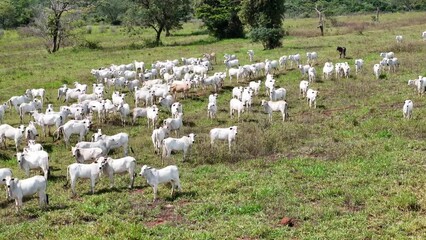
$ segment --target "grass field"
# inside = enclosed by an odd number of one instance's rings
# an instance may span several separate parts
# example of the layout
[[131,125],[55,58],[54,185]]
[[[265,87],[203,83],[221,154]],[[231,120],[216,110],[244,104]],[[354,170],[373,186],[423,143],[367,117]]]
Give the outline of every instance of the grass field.
[[[305,100],[299,99],[299,82],[304,79],[297,68],[282,70],[276,78],[278,86],[286,88],[290,116],[289,121],[282,123],[278,115],[274,115],[274,122],[270,124],[260,105],[261,99],[265,97],[263,83],[260,96],[256,97],[252,113],[245,112],[240,123],[228,118],[232,87],[238,83],[226,80],[218,100],[219,110],[218,119],[207,120],[206,108],[210,91],[194,90],[189,99],[181,100],[184,106],[184,128],[180,134],[194,132],[198,137],[187,161],[182,163],[182,154],[176,154],[166,163],[179,165],[183,191],[171,199],[169,186],[160,186],[159,201],[152,203],[153,192],[144,179],[137,177],[134,190],[127,189],[128,176],[117,176],[115,188],[109,190],[109,180],[103,176],[96,186],[96,194],[90,195],[89,181],[79,181],[77,189],[78,197],[71,197],[69,184],[66,188],[66,166],[74,162],[70,152],[61,140],[53,142],[51,137],[41,137],[40,141],[49,153],[52,177],[47,181],[51,205],[45,210],[39,209],[37,199],[33,197],[24,202],[24,209],[16,214],[13,201],[7,201],[3,193],[0,197],[0,239],[268,239],[426,239],[426,159],[425,155],[426,119],[425,99],[407,85],[407,80],[426,75],[426,42],[421,40],[421,33],[426,30],[426,17],[424,13],[382,14],[380,23],[371,24],[369,15],[337,17],[335,26],[326,27],[326,36],[320,38],[315,19],[286,19],[284,26],[290,35],[284,38],[282,48],[264,51],[261,45],[242,39],[218,41],[205,34],[199,22],[188,23],[170,37],[162,39],[164,46],[156,48],[143,48],[146,40],[153,37],[153,32],[144,29],[141,35],[129,36],[118,28],[101,33],[95,25],[92,33],[83,35],[85,39],[97,42],[99,49],[76,47],[65,48],[54,54],[48,54],[38,39],[20,36],[16,31],[6,31],[4,37],[0,39],[0,101],[7,101],[12,95],[20,95],[28,88],[46,88],[48,92],[48,103],[53,103],[56,109],[64,103],[56,102],[56,90],[64,83],[71,85],[75,81],[91,84],[96,80],[90,75],[90,69],[138,60],[149,64],[156,60],[175,59],[200,56],[204,52],[215,52],[219,55],[214,71],[223,71],[222,57],[224,53],[236,54],[244,65],[248,62],[247,49],[255,50],[255,60],[276,59],[283,55],[300,53],[304,62],[307,51],[316,51],[320,55],[316,70],[321,75],[324,62],[348,61],[352,69],[351,78],[316,81],[311,87],[320,91],[317,109],[309,109]],[[117,117],[106,124],[93,126],[93,132],[100,127],[107,135],[123,131],[129,133],[139,169],[145,163],[160,168],[161,160],[154,152],[145,120],[140,120],[138,125],[121,127]],[[239,125],[237,147],[233,153],[229,153],[224,142],[213,149],[209,145],[208,131],[213,127]],[[372,73],[372,66],[380,61],[379,52],[393,51],[402,64],[397,73],[387,74],[377,81]],[[0,149],[0,167],[12,168],[16,177],[25,178],[24,172],[18,168],[12,143],[8,140],[8,149]],[[414,117],[410,120],[402,119],[402,105],[407,98],[414,101]],[[18,114],[13,109],[7,112],[4,122],[15,126],[19,124]],[[362,57],[365,61],[363,72],[355,77],[353,61]],[[335,46],[346,46],[348,60],[340,59]],[[292,218],[293,226],[284,226],[279,223],[285,217]],[[395,35],[404,35],[404,42],[398,46],[395,41]],[[169,115],[166,111],[162,111],[160,121]],[[117,150],[112,156],[119,157],[123,153]],[[128,101],[133,108],[133,101],[129,96]]]

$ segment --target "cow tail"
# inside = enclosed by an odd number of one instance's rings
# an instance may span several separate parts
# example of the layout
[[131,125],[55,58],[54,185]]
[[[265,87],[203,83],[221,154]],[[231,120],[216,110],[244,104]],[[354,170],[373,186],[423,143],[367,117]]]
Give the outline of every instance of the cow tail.
[[50,204],[49,203],[49,195],[48,194],[44,194],[46,195],[46,205]]
[[132,147],[131,146],[129,147],[132,153],[134,154],[135,153]]

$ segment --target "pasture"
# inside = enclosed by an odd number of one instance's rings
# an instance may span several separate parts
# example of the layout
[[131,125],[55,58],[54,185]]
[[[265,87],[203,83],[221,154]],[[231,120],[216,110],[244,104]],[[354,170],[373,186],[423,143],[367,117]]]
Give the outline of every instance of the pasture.
[[[77,47],[61,49],[57,54],[48,54],[38,39],[20,36],[16,31],[6,31],[4,37],[0,39],[0,101],[4,102],[14,95],[21,95],[29,88],[46,88],[48,97],[42,111],[51,102],[57,110],[63,103],[56,100],[56,91],[64,82],[71,86],[75,80],[90,85],[97,80],[89,73],[92,68],[142,61],[149,66],[154,60],[179,59],[183,57],[199,57],[206,52],[216,52],[218,61],[212,72],[224,71],[223,53],[236,54],[242,64],[249,64],[247,50],[253,49],[255,62],[278,58],[283,55],[299,53],[306,64],[306,52],[317,51],[319,58],[315,67],[320,78],[324,63],[330,61],[334,63],[347,61],[351,67],[351,76],[347,79],[320,80],[309,86],[320,91],[316,109],[309,109],[305,99],[299,98],[299,80],[307,80],[294,65],[292,69],[280,69],[276,85],[286,88],[289,107],[289,120],[282,123],[280,114],[274,114],[271,124],[260,105],[262,99],[266,99],[263,76],[260,95],[254,98],[253,111],[242,113],[240,122],[229,117],[229,103],[233,86],[248,85],[248,81],[238,84],[225,79],[223,88],[219,91],[217,119],[208,120],[206,109],[211,88],[191,90],[190,98],[178,100],[183,104],[184,126],[179,135],[195,133],[197,137],[186,161],[182,163],[182,153],[174,154],[165,165],[176,164],[179,168],[183,191],[171,199],[169,185],[159,187],[159,200],[153,203],[153,191],[140,176],[136,177],[134,189],[127,189],[128,175],[115,176],[115,188],[110,189],[107,177],[102,176],[96,185],[94,195],[90,194],[89,180],[79,181],[76,189],[78,196],[72,198],[69,183],[66,187],[66,166],[75,161],[63,141],[41,136],[38,140],[49,153],[51,172],[47,188],[51,202],[46,210],[39,209],[36,196],[26,200],[22,212],[16,213],[13,201],[6,201],[6,194],[0,194],[0,239],[245,239],[424,239],[426,235],[426,176],[425,172],[426,100],[407,85],[407,80],[426,75],[425,55],[426,43],[421,38],[421,33],[426,30],[426,17],[424,13],[382,14],[380,23],[371,23],[370,16],[335,17],[338,24],[326,27],[324,38],[319,36],[316,19],[285,19],[284,27],[290,34],[283,39],[283,48],[263,51],[261,44],[255,44],[243,39],[217,41],[204,33],[198,22],[186,23],[183,29],[172,33],[171,37],[162,37],[164,46],[156,48],[143,48],[144,41],[153,36],[153,31],[142,30],[140,35],[128,35],[118,29],[102,32],[96,27],[83,37],[98,44],[99,50]],[[119,116],[102,125],[95,122],[88,138],[100,127],[105,134],[128,133],[137,163],[137,173],[144,164],[160,168],[161,160],[154,152],[150,137],[153,130],[147,128],[146,119],[140,119],[135,126],[121,126]],[[237,143],[231,154],[226,143],[221,141],[211,149],[208,133],[213,127],[227,127],[238,125]],[[377,81],[373,74],[373,65],[381,60],[379,53],[393,51],[402,64],[396,73],[384,74]],[[25,178],[25,174],[18,166],[12,141],[8,140],[8,149],[0,148],[0,167],[12,168],[15,177]],[[407,120],[402,118],[402,106],[407,98],[414,102],[413,119]],[[19,125],[19,117],[13,108],[6,112],[4,122],[14,126]],[[356,76],[353,63],[358,57],[365,60],[363,71]],[[340,59],[336,46],[345,46],[347,59]],[[291,226],[279,224],[284,217],[292,218]],[[160,122],[171,115],[163,108],[160,114]],[[403,44],[396,44],[395,35],[404,35]],[[129,93],[126,101],[134,108],[133,99]],[[114,151],[112,157],[122,157],[122,151]],[[78,141],[75,135],[71,140],[73,145]]]

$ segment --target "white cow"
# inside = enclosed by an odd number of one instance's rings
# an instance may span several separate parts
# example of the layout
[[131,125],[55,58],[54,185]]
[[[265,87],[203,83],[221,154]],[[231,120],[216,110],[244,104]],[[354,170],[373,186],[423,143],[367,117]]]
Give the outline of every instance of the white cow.
[[255,95],[259,95],[258,94],[260,90],[261,84],[261,80],[256,81],[258,82],[254,81],[249,82],[249,86],[252,90],[253,89]]
[[178,113],[176,118],[168,118],[163,121],[163,125],[169,126],[168,127],[170,131],[174,131],[173,130],[175,131],[175,135],[178,136],[178,130],[180,130],[183,126],[183,113]]
[[288,106],[287,102],[282,100],[278,101],[270,101],[262,100],[262,101],[261,105],[263,106],[266,113],[268,113],[269,117],[269,121],[272,122],[272,113],[277,111],[281,112],[283,120],[284,121],[285,121],[287,116],[288,116]]
[[276,88],[271,88],[270,93],[270,99],[271,101],[284,100],[286,99],[286,90],[285,88],[281,88],[275,89]]
[[306,53],[307,57],[307,62],[308,64],[312,64],[318,59],[318,55],[317,52],[308,52]]
[[[9,168],[0,168],[0,185],[4,185],[7,184],[3,181],[1,181],[7,177],[7,176],[12,177],[12,170]],[[9,196],[9,190],[6,189],[6,197],[8,200]]]
[[155,125],[156,120],[157,122],[158,117],[158,113],[159,111],[157,106],[155,105],[151,106],[153,107],[148,107],[147,110],[148,127],[149,129],[150,125],[150,121],[152,122],[152,126],[154,129]]
[[69,141],[72,134],[78,134],[79,136],[79,142],[83,141],[84,136],[85,137],[89,130],[91,125],[91,121],[87,119],[83,119],[85,120],[71,120],[66,123],[58,128],[55,132],[57,132],[59,138],[59,134],[62,132],[66,146],[70,145],[69,144]]
[[171,106],[171,113],[173,118],[177,118],[179,115],[179,113],[183,113],[182,104],[179,102],[174,102]]
[[303,98],[306,96],[306,92],[307,92],[309,86],[309,82],[305,80],[302,80],[299,85],[300,92],[300,96],[301,94]]
[[3,121],[5,114],[6,111],[9,107],[7,103],[6,102],[1,105],[0,106],[0,123],[3,123]]
[[65,84],[63,84],[63,86],[59,88],[58,87],[57,96],[57,100],[60,100],[63,96],[64,98],[66,97],[66,93],[68,89],[67,85]]
[[72,147],[72,149],[71,151],[73,156],[76,160],[76,162],[81,163],[83,163],[87,161],[94,161],[98,159],[99,157],[104,156],[104,152],[103,149],[97,147],[91,148],[80,148]]
[[130,182],[128,188],[133,188],[134,180],[136,165],[136,159],[133,157],[127,156],[127,157],[116,159],[100,157],[98,161],[102,162],[103,166],[103,172],[109,177],[110,181],[110,187],[112,188],[114,185],[114,174],[121,174],[128,173],[130,177]]
[[379,79],[381,72],[381,65],[379,64],[374,64],[373,70],[374,74],[376,77],[376,79]]
[[19,115],[19,106],[23,103],[29,103],[32,99],[25,94],[24,95],[18,96],[13,96],[8,100],[8,104],[11,106],[13,105],[16,110],[18,113]]
[[426,32],[425,30],[422,34],[423,41],[426,41]]
[[395,38],[397,43],[399,44],[402,43],[403,39],[403,36],[401,35],[397,35]]
[[40,100],[36,99],[35,99],[28,103],[22,103],[19,107],[20,122],[22,123],[24,115],[33,111],[37,110],[41,111],[42,107]]
[[181,137],[182,138],[172,138],[170,137],[163,140],[163,146],[162,161],[164,166],[164,158],[169,157],[170,157],[172,151],[183,151],[183,161],[185,161],[185,158],[192,145],[195,141],[196,134],[190,133],[189,135]]
[[38,135],[37,128],[36,130],[35,123],[32,121],[30,121],[28,125],[25,129],[25,138],[27,141],[31,140],[35,140]]
[[306,96],[307,97],[307,101],[309,105],[310,109],[312,106],[312,104],[314,104],[314,108],[316,108],[316,99],[319,93],[319,91],[318,90],[308,89]]
[[316,69],[314,67],[310,67],[308,70],[308,78],[309,82],[315,82],[316,78]]
[[27,177],[29,177],[30,171],[30,170],[35,169],[41,169],[43,172],[46,179],[48,178],[49,168],[49,159],[48,154],[46,151],[42,150],[41,151],[29,152],[18,152],[17,155],[17,161],[21,169],[25,171]]
[[39,97],[40,97],[41,101],[42,106],[43,105],[45,96],[46,90],[42,88],[38,88],[40,89],[27,89],[26,91],[26,95],[32,98]]
[[47,184],[47,180],[42,176],[36,176],[29,178],[21,180],[17,178],[12,178],[11,176],[7,176],[1,180],[6,184],[8,189],[10,197],[15,200],[16,210],[19,211],[22,206],[23,202],[23,197],[32,195],[38,193],[39,197],[39,201],[40,207],[42,207],[48,204],[48,195],[46,194]]
[[208,118],[212,118],[211,119],[218,117],[216,116],[217,114],[217,107],[216,103],[212,102],[209,102],[207,108],[207,114]]
[[170,182],[172,186],[171,196],[173,197],[176,187],[179,191],[183,190],[181,188],[178,169],[177,166],[173,165],[168,166],[164,168],[158,170],[154,168],[144,165],[141,169],[140,176],[142,176],[146,178],[148,184],[152,187],[153,187],[154,197],[154,201],[158,199],[157,198],[158,185],[162,183],[168,183]]
[[170,131],[168,126],[166,125],[162,125],[164,126],[160,126],[158,129],[154,129],[152,134],[151,137],[152,142],[154,146],[155,152],[156,153],[160,154],[160,149],[161,149],[163,144],[163,140],[169,135]]
[[95,162],[88,164],[74,163],[68,166],[67,169],[67,184],[68,182],[68,177],[70,178],[71,182],[71,187],[73,195],[76,195],[75,188],[76,181],[78,178],[89,179],[91,180],[91,193],[94,194],[94,189],[97,178],[98,179],[103,167],[102,162],[100,161],[95,161]]
[[0,125],[0,141],[3,142],[3,143],[6,149],[6,138],[13,139],[15,143],[15,147],[16,151],[18,151],[18,147],[20,144],[21,140],[24,135],[25,130],[25,126],[23,125],[21,125],[17,128],[15,128],[7,124],[4,124]]
[[300,54],[293,54],[295,55],[290,55],[288,56],[288,60],[292,61],[290,62],[291,64],[291,69],[294,62],[297,66],[300,64]]
[[124,156],[126,156],[128,155],[129,143],[129,135],[126,133],[125,133],[122,132],[117,134],[109,136],[107,135],[99,135],[97,139],[93,139],[96,141],[100,141],[101,140],[105,142],[106,146],[108,152],[114,149],[120,148],[121,147],[123,148]]
[[30,151],[32,152],[44,150],[41,144],[40,143],[36,143],[36,141],[34,140],[28,140],[28,144],[26,148],[24,148],[24,152],[30,152]]
[[236,111],[238,115],[238,116],[237,120],[239,121],[241,112],[244,112],[244,103],[238,99],[233,98],[233,99],[230,100],[230,116],[232,120],[234,112],[235,111]]
[[356,59],[355,62],[355,73],[358,74],[358,72],[362,69],[364,62],[364,60],[362,59]]
[[238,132],[238,127],[236,126],[232,126],[228,128],[214,128],[210,130],[210,134],[211,146],[213,146],[215,140],[227,140],[228,142],[229,151],[231,151],[231,143],[236,141],[236,137]]
[[323,71],[323,79],[330,79],[328,78],[332,75],[334,68],[334,66],[332,62],[327,62],[324,64]]
[[403,108],[403,117],[409,119],[413,118],[412,117],[413,106],[413,102],[410,100],[405,100],[405,102]]
[[247,53],[249,56],[249,61],[252,62],[253,62],[254,58],[254,51],[252,50],[248,50]]

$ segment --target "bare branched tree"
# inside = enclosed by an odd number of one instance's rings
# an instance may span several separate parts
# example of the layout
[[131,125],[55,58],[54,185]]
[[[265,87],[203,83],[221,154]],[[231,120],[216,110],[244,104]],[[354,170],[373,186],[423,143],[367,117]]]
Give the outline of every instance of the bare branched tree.
[[317,12],[319,20],[319,24],[317,28],[320,28],[321,34],[321,36],[324,36],[324,24],[325,18],[323,13],[322,10],[319,10],[317,4],[315,7],[315,11]]

